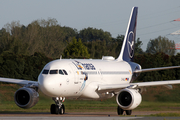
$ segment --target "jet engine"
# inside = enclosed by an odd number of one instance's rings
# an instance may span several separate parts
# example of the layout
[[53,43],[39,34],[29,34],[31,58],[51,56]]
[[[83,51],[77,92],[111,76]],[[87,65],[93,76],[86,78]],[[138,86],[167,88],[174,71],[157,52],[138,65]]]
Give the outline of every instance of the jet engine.
[[34,106],[39,100],[39,95],[37,91],[35,89],[31,88],[24,87],[19,89],[15,92],[14,98],[16,105],[22,108],[30,108]]
[[117,94],[116,99],[117,102],[120,107],[124,110],[131,110],[135,108],[141,103],[142,99],[141,94],[137,91],[139,90],[133,89],[125,88],[127,89],[123,89]]

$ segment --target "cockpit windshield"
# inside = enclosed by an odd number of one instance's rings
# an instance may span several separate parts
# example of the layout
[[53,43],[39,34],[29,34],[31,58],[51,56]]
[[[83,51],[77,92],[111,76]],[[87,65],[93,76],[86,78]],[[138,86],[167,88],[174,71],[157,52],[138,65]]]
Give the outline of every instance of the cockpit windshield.
[[63,71],[61,70],[59,70],[59,74],[64,75]]
[[68,75],[67,71],[63,69],[64,70],[59,69],[58,71],[58,69],[54,69],[50,70],[44,69],[42,73],[43,74],[57,74],[64,75]]
[[50,74],[58,74],[58,70],[50,70]]
[[49,70],[45,69],[44,70],[42,73],[43,74],[48,74],[49,72]]
[[63,71],[65,75],[68,75],[66,71],[64,69]]

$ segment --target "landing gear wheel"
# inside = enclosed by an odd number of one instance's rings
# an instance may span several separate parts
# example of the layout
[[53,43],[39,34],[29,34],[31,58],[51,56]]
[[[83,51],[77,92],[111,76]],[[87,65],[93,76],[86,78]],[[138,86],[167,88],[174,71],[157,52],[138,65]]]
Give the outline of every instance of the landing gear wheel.
[[118,116],[119,115],[123,115],[124,110],[118,106],[117,109]]
[[51,104],[51,106],[50,110],[51,114],[55,114],[55,107],[56,105],[55,104]]
[[50,110],[51,114],[65,114],[65,106],[61,103],[64,102],[65,98],[66,97],[53,97],[52,99],[54,100],[55,104],[52,104]]
[[59,109],[59,114],[65,114],[65,107],[62,103],[60,110]]
[[126,110],[126,115],[131,115],[132,114],[132,110]]
[[52,104],[50,110],[51,114],[58,114],[59,112],[59,106],[58,106],[54,104]]

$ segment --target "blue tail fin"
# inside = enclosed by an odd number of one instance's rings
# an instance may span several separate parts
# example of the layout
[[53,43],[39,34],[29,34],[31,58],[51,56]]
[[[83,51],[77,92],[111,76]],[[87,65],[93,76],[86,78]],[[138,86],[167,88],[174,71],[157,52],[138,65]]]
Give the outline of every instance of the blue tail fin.
[[134,55],[135,42],[136,34],[136,29],[137,19],[138,7],[133,7],[132,10],[129,20],[128,26],[126,32],[125,36],[121,50],[119,57],[118,56],[117,60],[121,60],[129,62],[129,61],[133,61]]

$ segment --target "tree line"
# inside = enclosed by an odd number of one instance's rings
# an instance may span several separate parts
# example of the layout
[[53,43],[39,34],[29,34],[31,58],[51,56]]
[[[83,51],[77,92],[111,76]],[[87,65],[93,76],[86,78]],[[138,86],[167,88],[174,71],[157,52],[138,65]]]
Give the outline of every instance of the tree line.
[[[179,66],[180,64],[180,56],[179,52],[177,55],[170,56],[164,53],[160,52],[159,53],[153,54],[149,53],[145,53],[140,55],[136,55],[135,58],[135,62],[139,63],[143,69],[148,68],[164,67],[169,66]],[[149,72],[141,73],[137,80],[138,81],[142,81],[142,82],[146,81],[150,81],[167,80],[173,80],[180,79],[180,69],[172,69],[168,70],[164,70]]]
[[[0,54],[4,52],[4,51],[8,51],[17,54],[32,55],[36,52],[42,53],[49,57],[54,58],[59,58],[60,55],[63,55],[64,50],[67,46],[69,43],[73,41],[73,37],[77,39],[77,41],[81,40],[82,42],[87,48],[90,55],[89,57],[92,58],[100,58],[104,55],[111,55],[115,57],[119,56],[119,51],[121,50],[121,46],[124,38],[124,35],[119,35],[115,38],[112,37],[110,33],[101,29],[91,28],[92,27],[85,28],[79,31],[75,29],[68,27],[59,25],[56,19],[52,19],[50,18],[47,20],[42,19],[40,20],[36,20],[26,26],[22,25],[17,21],[14,21],[5,25],[0,31]],[[140,45],[138,49],[142,51],[141,46]]]
[[[36,52],[42,53],[49,57],[53,58],[57,58],[64,53],[64,49],[73,41],[73,38],[76,38],[78,42],[80,40],[87,48],[91,58],[101,58],[102,56],[109,55],[116,57],[118,56],[121,49],[122,43],[124,39],[124,35],[118,35],[116,38],[112,37],[110,33],[101,29],[91,28],[92,27],[85,28],[79,31],[75,29],[68,27],[59,25],[57,20],[52,18],[47,19],[49,20],[40,19],[42,20],[36,20],[27,25],[28,26],[21,25],[19,21],[14,21],[5,25],[0,31],[0,54],[4,52],[4,51],[8,51],[17,54],[32,55]],[[147,45],[147,49],[145,52],[150,53],[154,54],[158,52],[163,52],[169,55],[173,55],[175,53],[174,46],[174,42],[164,37],[159,36],[158,38],[149,41]],[[142,42],[139,37],[136,41],[136,48],[135,54],[140,54],[144,53],[141,47],[142,46]]]
[[[119,35],[115,38],[112,37],[110,33],[101,29],[91,28],[85,28],[79,31],[75,29],[68,27],[59,25],[56,19],[49,18],[48,20],[36,20],[26,26],[22,25],[18,22],[14,21],[5,25],[0,31],[0,76],[5,77],[24,79],[33,80],[37,80],[38,75],[46,63],[54,59],[59,58],[60,55],[63,55],[63,58],[87,58],[100,59],[104,56],[114,56],[116,59],[119,55],[124,38],[124,35]],[[180,54],[174,55],[175,50],[174,47],[174,42],[164,37],[159,36],[158,38],[149,41],[146,52],[141,49],[142,43],[139,37],[136,41],[135,46],[135,62],[139,63],[143,68],[162,67],[164,66],[179,65],[180,58]],[[179,69],[175,69],[171,70],[157,71],[155,72],[143,73],[139,76],[138,81],[153,81],[158,80],[179,79]]]
[[[53,59],[48,57],[44,54],[35,52],[33,55],[22,55],[9,52],[3,52],[0,56],[0,75],[1,77],[14,78],[20,79],[31,80],[37,81],[38,77],[39,74],[45,65],[49,62],[53,60]],[[146,53],[147,54],[143,54],[135,55],[135,62],[136,62],[142,66],[142,68],[148,68],[161,67],[172,66],[176,66],[180,65],[180,54],[170,56],[164,53],[158,53],[154,54]],[[167,70],[155,71],[151,72],[141,73],[137,80],[135,82],[139,81],[141,82],[148,81],[171,80],[180,79],[180,69],[169,69],[171,70]]]
[[29,80],[37,81],[38,76],[41,71],[45,65],[46,64],[53,59],[47,57],[43,54],[35,52],[33,55],[22,55],[9,52],[3,52],[0,56],[0,77],[13,78]]

